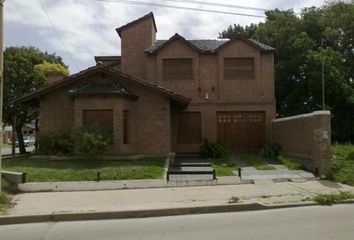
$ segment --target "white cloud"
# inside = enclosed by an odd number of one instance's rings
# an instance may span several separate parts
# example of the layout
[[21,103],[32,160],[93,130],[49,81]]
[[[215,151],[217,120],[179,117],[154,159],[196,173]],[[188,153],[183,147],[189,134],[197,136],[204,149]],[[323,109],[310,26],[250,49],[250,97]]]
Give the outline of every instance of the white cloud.
[[[42,50],[46,49],[55,51],[64,58],[65,62],[70,65],[72,71],[76,71],[73,61],[79,66],[80,70],[93,64],[93,55],[115,55],[120,54],[120,40],[114,29],[144,15],[152,10],[155,16],[158,30],[158,38],[167,39],[177,32],[188,39],[205,38],[216,38],[220,32],[229,25],[234,23],[244,25],[263,21],[259,18],[194,11],[111,3],[92,0],[63,0],[59,1],[51,0],[42,0],[55,27],[60,35],[65,48],[53,30],[38,0],[10,0],[5,2],[5,24],[10,27],[25,28],[27,33],[14,32],[5,27],[5,38],[7,31],[13,35],[7,37],[6,45],[27,44],[29,40]],[[276,7],[282,9],[293,9],[298,12],[302,7],[319,6],[323,4],[324,0],[309,0],[287,1],[280,0],[272,1],[250,0],[245,3],[236,3],[240,5],[245,5],[253,7],[272,9]],[[159,0],[144,0],[156,3],[191,7],[252,14],[262,14],[262,12],[239,9],[234,9],[177,3]],[[230,4],[230,1],[225,0],[221,1],[209,0],[211,2]],[[66,48],[74,60],[66,52]],[[27,35],[29,31],[31,36]]]

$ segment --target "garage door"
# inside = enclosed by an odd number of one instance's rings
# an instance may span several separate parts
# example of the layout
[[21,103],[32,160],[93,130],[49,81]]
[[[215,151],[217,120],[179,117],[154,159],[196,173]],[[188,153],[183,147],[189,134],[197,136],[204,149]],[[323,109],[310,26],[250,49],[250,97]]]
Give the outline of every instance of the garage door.
[[231,147],[235,151],[246,151],[257,150],[261,149],[265,142],[265,112],[217,112],[217,133],[218,141],[227,145]]

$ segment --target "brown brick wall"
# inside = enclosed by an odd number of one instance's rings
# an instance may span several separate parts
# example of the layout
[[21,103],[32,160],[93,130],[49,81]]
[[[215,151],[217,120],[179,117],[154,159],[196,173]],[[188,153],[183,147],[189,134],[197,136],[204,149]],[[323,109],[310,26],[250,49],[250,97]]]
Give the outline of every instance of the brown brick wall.
[[[114,144],[110,152],[119,153],[170,153],[171,149],[170,141],[167,140],[171,138],[170,125],[170,99],[152,92],[140,87],[126,84],[123,85],[140,98],[134,101],[115,96],[91,96],[93,97],[81,96],[70,98],[66,92],[73,87],[68,88],[52,93],[44,98],[41,102],[40,111],[40,132],[59,131],[70,132],[73,126],[82,124],[82,116],[83,110],[92,110],[113,109],[113,124]],[[128,136],[129,140],[128,144],[123,144],[122,132],[123,128],[123,110],[129,110],[128,127]],[[84,80],[89,81],[96,79],[101,75],[97,75]]]
[[331,138],[330,113],[329,111],[319,111],[308,114],[305,114],[287,118],[276,119],[272,121],[272,141],[281,145],[283,154],[300,159],[309,169],[313,170],[318,169],[321,174],[327,174],[330,170],[331,152],[330,154]]
[[144,51],[146,49],[150,47],[154,43],[156,35],[154,27],[152,18],[148,18],[122,30],[121,35],[121,68],[123,72],[146,79],[146,68],[147,56]]
[[40,100],[40,117],[39,115],[40,123],[40,133],[46,133],[54,131],[55,132],[60,131],[69,133],[74,123],[74,100],[68,97],[67,91],[72,88],[65,88],[60,90],[51,92],[52,93],[48,94]]

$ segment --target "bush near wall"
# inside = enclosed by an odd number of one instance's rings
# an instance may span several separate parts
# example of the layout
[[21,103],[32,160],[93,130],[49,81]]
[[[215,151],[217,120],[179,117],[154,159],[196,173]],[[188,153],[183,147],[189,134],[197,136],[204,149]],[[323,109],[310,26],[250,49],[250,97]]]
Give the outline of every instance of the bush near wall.
[[71,139],[73,140],[74,144],[74,149],[75,153],[86,155],[92,155],[96,156],[96,155],[105,153],[107,149],[113,142],[112,136],[108,134],[98,125],[94,125],[84,126],[80,126],[73,128],[71,135]]
[[39,154],[44,155],[62,155],[71,154],[73,151],[73,147],[74,145],[70,135],[65,133],[55,132],[50,132],[48,133],[39,135],[39,139],[38,146]]
[[203,156],[210,158],[216,159],[229,156],[230,154],[230,149],[225,145],[221,143],[213,142],[208,142],[203,144],[202,143],[201,149],[200,149]]
[[111,135],[105,133],[99,126],[94,124],[95,125],[83,126],[77,126],[72,129],[71,134],[56,132],[51,132],[39,135],[39,153],[43,155],[65,155],[74,154],[87,155],[91,155],[95,156],[99,154],[104,154],[109,146],[113,143]]

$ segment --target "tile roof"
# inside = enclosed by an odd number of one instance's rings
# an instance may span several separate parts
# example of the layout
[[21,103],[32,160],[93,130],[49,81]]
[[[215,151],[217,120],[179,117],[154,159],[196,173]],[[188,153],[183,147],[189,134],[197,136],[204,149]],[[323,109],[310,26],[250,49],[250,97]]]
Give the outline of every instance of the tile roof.
[[184,38],[177,34],[176,34],[168,40],[156,40],[153,46],[145,50],[146,53],[153,54],[166,45],[171,41],[178,38],[190,44],[201,52],[204,53],[214,53],[218,51],[218,49],[224,45],[229,43],[236,39],[240,39],[245,41],[258,48],[262,51],[266,52],[275,50],[274,48],[265,44],[259,42],[253,39],[248,39],[240,37],[238,37],[234,39],[208,39],[188,40],[184,39]]
[[34,101],[37,101],[39,97],[44,95],[57,89],[71,84],[92,74],[96,73],[100,71],[117,77],[121,77],[121,80],[137,85],[146,87],[171,99],[177,102],[182,105],[187,105],[190,101],[190,99],[184,96],[164,87],[160,86],[156,84],[142,79],[122,72],[111,67],[100,64],[95,65],[97,66],[90,67],[77,73],[57,81],[29,94],[23,96],[15,100],[18,102],[25,103],[30,103]]
[[79,87],[72,89],[68,91],[68,94],[76,96],[79,95],[98,95],[96,94],[102,95],[100,94],[107,95],[117,95],[123,97],[125,97],[133,100],[137,98],[135,95],[123,86],[118,83],[111,81],[101,82],[101,80],[98,82],[90,82],[83,85]]

